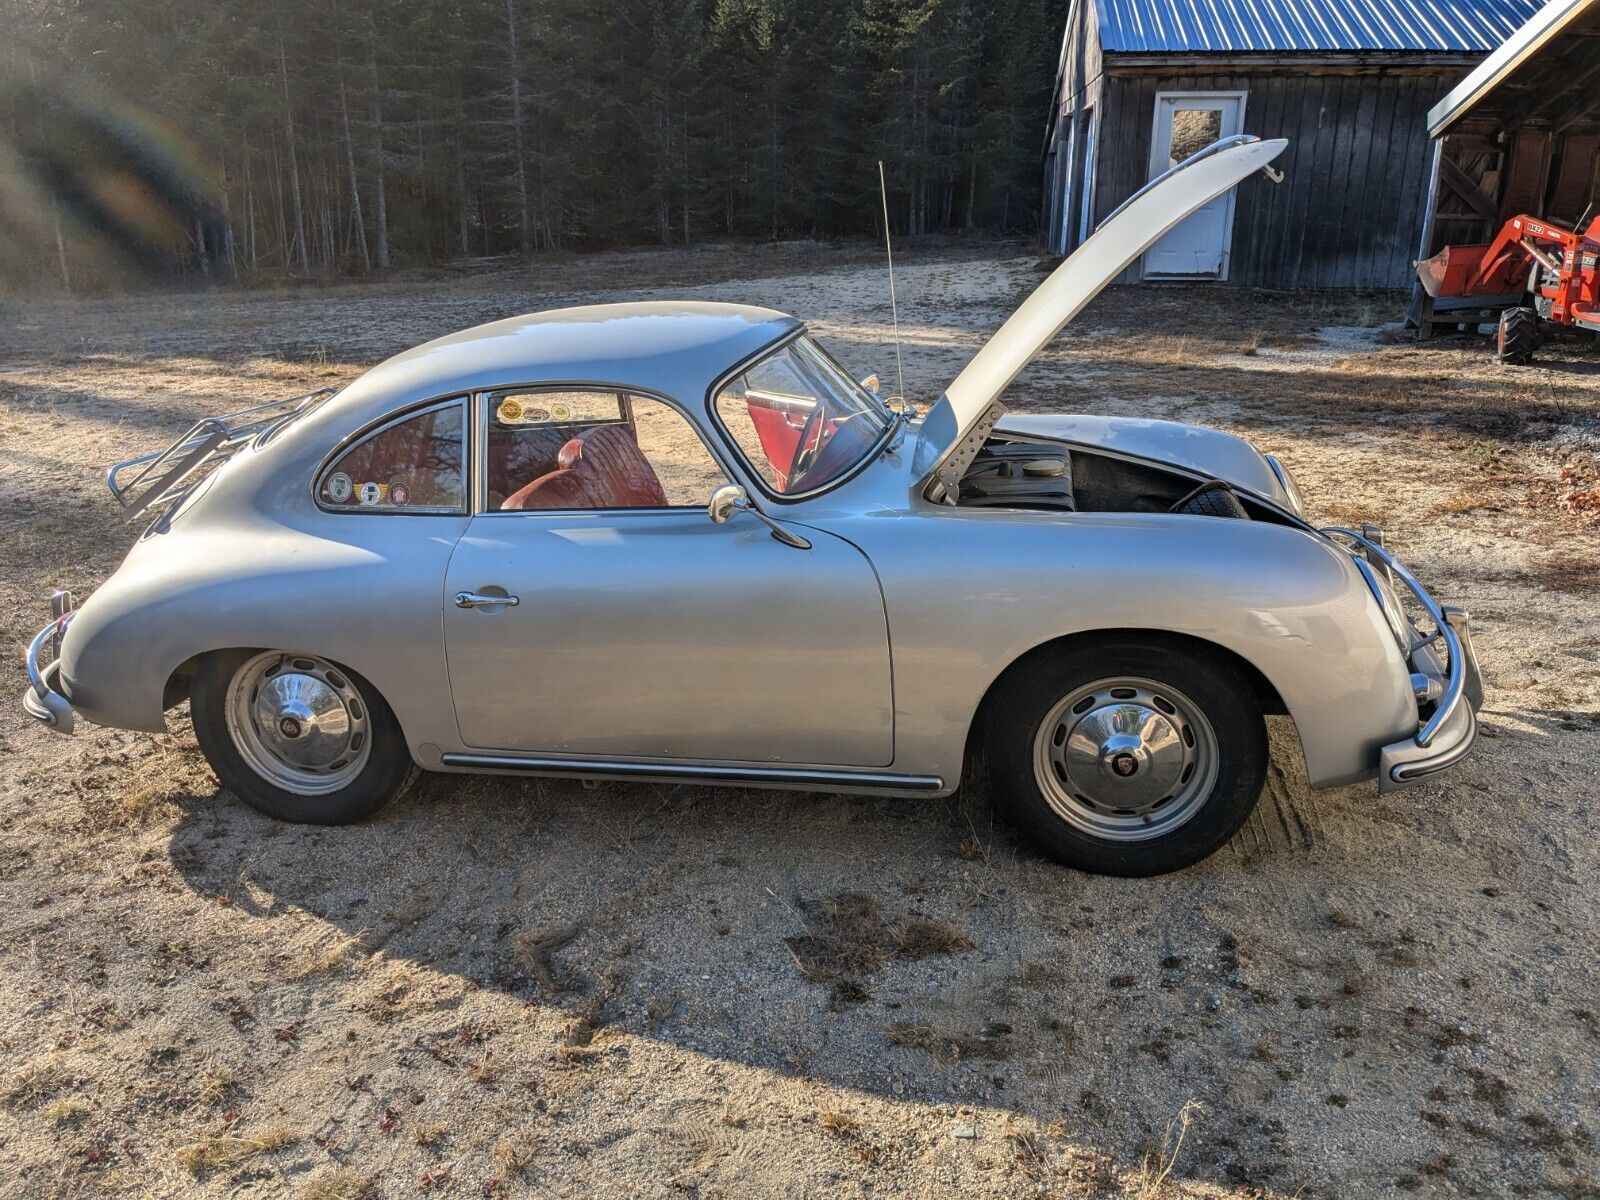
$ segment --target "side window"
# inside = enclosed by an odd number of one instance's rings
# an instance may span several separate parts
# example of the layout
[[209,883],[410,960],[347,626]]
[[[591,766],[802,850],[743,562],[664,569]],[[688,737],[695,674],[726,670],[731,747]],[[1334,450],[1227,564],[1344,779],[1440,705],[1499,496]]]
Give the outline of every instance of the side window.
[[690,423],[672,407],[656,400],[608,391],[515,391],[488,394],[487,509],[543,511],[624,508],[700,507],[726,478]]
[[464,450],[465,400],[459,399],[410,415],[378,430],[344,452],[327,468],[318,485],[318,498],[325,507],[342,510],[448,512],[465,512]]

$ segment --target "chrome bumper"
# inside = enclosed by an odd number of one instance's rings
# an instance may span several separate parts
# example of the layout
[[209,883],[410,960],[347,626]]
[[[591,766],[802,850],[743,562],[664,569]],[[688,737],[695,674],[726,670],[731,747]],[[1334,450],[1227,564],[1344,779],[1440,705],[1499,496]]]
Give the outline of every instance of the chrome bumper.
[[[1435,628],[1414,633],[1408,655],[1419,706],[1419,732],[1413,737],[1384,746],[1380,751],[1378,781],[1381,794],[1431,777],[1459,763],[1470,753],[1477,734],[1476,712],[1482,702],[1482,681],[1472,642],[1469,613],[1465,609],[1439,605],[1420,584],[1383,546],[1375,530],[1369,527],[1360,533],[1344,528],[1324,528],[1326,534],[1351,540],[1370,563],[1407,588],[1427,612]],[[1442,641],[1446,658],[1442,664],[1435,648]],[[1434,705],[1425,722],[1421,716],[1424,705]]]
[[51,598],[55,618],[33,638],[27,651],[26,664],[29,686],[23,697],[23,707],[28,714],[58,733],[71,734],[75,726],[75,715],[70,701],[57,687],[60,670],[59,654],[61,637],[75,614],[71,593],[58,592]]

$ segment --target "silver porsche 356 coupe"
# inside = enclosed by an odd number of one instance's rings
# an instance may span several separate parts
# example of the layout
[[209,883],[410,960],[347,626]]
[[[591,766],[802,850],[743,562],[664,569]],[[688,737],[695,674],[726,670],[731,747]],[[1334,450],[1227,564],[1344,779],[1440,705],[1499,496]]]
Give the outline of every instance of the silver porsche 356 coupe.
[[1288,471],[1236,436],[1158,420],[1006,414],[998,397],[1020,370],[1102,286],[1180,219],[1270,162],[1285,144],[1240,136],[1208,148],[1136,194],[1036,290],[921,417],[851,379],[795,318],[768,309],[709,303],[639,303],[568,309],[499,321],[405,351],[339,390],[198,423],[166,451],[111,468],[107,483],[130,513],[158,514],[119,568],[80,609],[64,591],[28,653],[27,711],[61,733],[76,721],[160,732],[167,710],[189,699],[196,738],[224,786],[253,806],[286,820],[341,824],[370,816],[403,791],[418,768],[944,796],[981,753],[999,803],[1048,855],[1087,870],[1138,876],[1181,868],[1217,850],[1247,818],[1263,785],[1268,749],[1263,713],[1291,716],[1313,786],[1377,779],[1381,791],[1430,777],[1462,759],[1472,745],[1481,690],[1464,611],[1439,606],[1385,548],[1378,531],[1312,528]]

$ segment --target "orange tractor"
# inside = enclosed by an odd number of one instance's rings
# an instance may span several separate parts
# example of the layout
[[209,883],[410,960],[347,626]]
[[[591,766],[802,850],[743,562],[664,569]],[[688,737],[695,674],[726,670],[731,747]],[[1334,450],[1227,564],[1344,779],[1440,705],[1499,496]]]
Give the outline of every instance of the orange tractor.
[[1447,246],[1433,257],[1415,264],[1424,288],[1432,298],[1469,299],[1483,296],[1486,308],[1502,305],[1495,348],[1502,363],[1528,363],[1542,342],[1545,325],[1562,326],[1600,333],[1600,215],[1582,229],[1587,214],[1579,222],[1580,233],[1528,215],[1511,218],[1491,244]]

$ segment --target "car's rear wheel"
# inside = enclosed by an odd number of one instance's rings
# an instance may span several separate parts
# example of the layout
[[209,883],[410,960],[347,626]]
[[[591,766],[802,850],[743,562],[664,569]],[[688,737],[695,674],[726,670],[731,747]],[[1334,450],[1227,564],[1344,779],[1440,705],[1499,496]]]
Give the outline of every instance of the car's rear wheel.
[[1000,805],[1048,854],[1065,864],[1096,873],[1141,877],[1182,869],[1212,854],[1238,830],[1255,806],[1265,778],[1268,738],[1253,689],[1234,665],[1221,656],[1184,645],[1130,639],[1045,652],[1021,663],[1003,679],[989,716],[986,738],[990,773]]
[[356,674],[316,656],[278,651],[241,651],[210,655],[196,674],[191,691],[192,720],[200,747],[225,787],[262,812],[284,820],[320,824],[343,824],[364,820],[398,797],[415,777],[416,770],[392,711],[373,687]]

